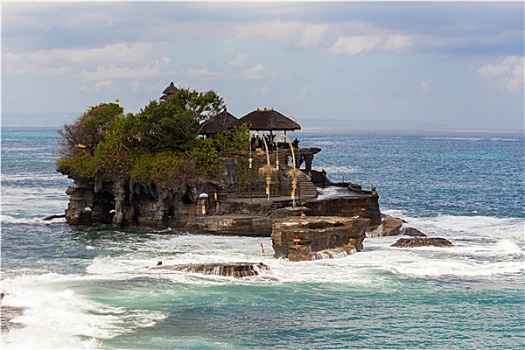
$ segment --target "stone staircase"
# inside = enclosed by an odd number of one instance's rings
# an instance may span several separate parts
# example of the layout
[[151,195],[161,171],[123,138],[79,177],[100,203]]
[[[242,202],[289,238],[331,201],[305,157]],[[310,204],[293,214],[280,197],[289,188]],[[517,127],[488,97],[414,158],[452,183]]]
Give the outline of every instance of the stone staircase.
[[[316,187],[311,180],[311,177],[307,175],[301,171],[298,176],[297,181],[296,199],[301,200],[309,198],[314,198],[318,196],[318,192]],[[291,192],[291,178],[281,178],[281,193],[286,193],[287,194]]]
[[298,178],[298,199],[304,199],[308,198],[317,197],[318,193],[316,186],[315,186],[311,180],[311,177],[306,175],[306,174],[301,171],[301,172]]

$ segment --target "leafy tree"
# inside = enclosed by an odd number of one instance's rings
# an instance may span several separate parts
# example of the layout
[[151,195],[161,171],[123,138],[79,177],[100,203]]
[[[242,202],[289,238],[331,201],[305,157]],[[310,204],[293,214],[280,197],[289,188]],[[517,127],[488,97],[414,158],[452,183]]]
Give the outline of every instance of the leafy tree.
[[75,155],[78,149],[83,149],[93,155],[97,145],[102,138],[104,133],[111,125],[114,119],[123,114],[124,109],[115,103],[102,103],[98,105],[91,107],[72,124],[64,126],[63,130],[60,130],[59,133],[62,137],[60,141],[61,146],[60,153],[67,157],[71,157]]
[[124,117],[114,118],[110,128],[104,132],[104,137],[99,141],[94,155],[96,161],[96,165],[95,169],[97,177],[106,180],[125,180],[129,178],[129,175],[136,156],[132,145],[124,132],[124,127],[126,120]]
[[230,131],[222,133],[216,135],[215,139],[219,152],[224,155],[232,154],[245,153],[250,146],[250,137],[248,124],[243,124],[235,127]]
[[152,101],[137,114],[128,118],[127,133],[139,143],[141,147],[149,151],[160,151],[164,150],[181,151],[187,151],[194,145],[199,127],[201,121],[207,119],[211,115],[216,114],[224,107],[224,103],[222,99],[212,91],[205,93],[201,93],[184,89],[180,89],[172,96],[168,102],[160,103],[156,101]]
[[177,193],[184,190],[183,182],[189,180],[197,174],[206,175],[213,173],[220,167],[221,157],[245,152],[249,144],[249,130],[245,124],[212,139],[196,137],[201,122],[214,115],[218,114],[224,107],[223,99],[211,91],[204,93],[180,89],[166,102],[151,101],[139,113],[123,115],[123,108],[116,104],[101,104],[90,108],[71,125],[67,125],[60,131],[62,148],[61,152],[62,156],[57,163],[57,170],[70,176],[91,179],[101,179],[109,181],[129,179],[134,182],[154,182],[164,188]]
[[216,144],[213,139],[207,138],[205,139],[198,139],[195,145],[191,150],[187,152],[187,156],[195,162],[199,173],[204,175],[209,172],[217,170],[218,168],[221,157],[220,157],[217,149]]
[[222,98],[217,95],[214,91],[210,91],[203,93],[195,91],[190,91],[187,89],[180,89],[168,100],[168,104],[174,105],[178,109],[182,111],[186,111],[197,119],[197,122],[201,122],[208,119],[210,117],[217,114],[224,109],[224,102]]

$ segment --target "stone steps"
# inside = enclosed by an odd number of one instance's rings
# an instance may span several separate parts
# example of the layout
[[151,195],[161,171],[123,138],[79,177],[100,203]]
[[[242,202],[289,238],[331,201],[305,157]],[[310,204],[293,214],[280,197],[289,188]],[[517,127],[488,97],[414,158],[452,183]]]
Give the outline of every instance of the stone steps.
[[315,186],[304,174],[300,173],[305,177],[299,176],[298,180],[299,198],[316,197],[317,197],[318,193],[316,186]]
[[[302,172],[301,171],[297,179],[297,188],[296,199],[303,199],[308,198],[317,197],[318,194],[317,187],[312,183],[311,178]],[[282,190],[286,192],[291,192],[291,183],[282,187]]]

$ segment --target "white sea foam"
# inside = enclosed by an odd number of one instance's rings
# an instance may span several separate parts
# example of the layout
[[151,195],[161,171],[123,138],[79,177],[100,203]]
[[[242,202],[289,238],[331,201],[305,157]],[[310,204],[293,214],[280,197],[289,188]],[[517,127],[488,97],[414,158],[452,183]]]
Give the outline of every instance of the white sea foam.
[[525,251],[521,248],[515,243],[509,239],[503,239],[498,241],[494,248],[496,251],[501,252],[505,254],[509,254],[514,255],[514,254],[523,256]]
[[[17,174],[8,174],[2,175],[2,180],[6,182],[13,182],[15,183],[33,181],[41,183],[60,181],[62,181],[65,183],[72,181],[64,177],[64,175],[58,173],[54,174],[46,174],[24,173],[19,173]],[[50,190],[57,190],[54,188],[50,188]]]
[[426,218],[405,216],[403,211],[385,211],[383,212],[395,217],[399,217],[408,222],[410,226],[416,227],[426,233],[446,235],[458,238],[479,237],[483,237],[494,240],[505,238],[511,239],[517,242],[524,243],[525,221],[523,218],[502,218],[482,216],[463,216],[441,215],[434,217]]
[[[485,276],[507,274],[519,274],[524,272],[523,257],[525,253],[523,241],[523,219],[505,219],[485,217],[463,217],[441,216],[434,218],[406,218],[411,225],[433,237],[445,237],[455,245],[447,248],[429,247],[410,249],[390,247],[400,237],[390,237],[368,238],[364,241],[365,251],[340,258],[303,262],[290,262],[285,259],[274,259],[271,238],[228,237],[201,235],[151,235],[150,239],[134,245],[134,250],[117,258],[111,257],[97,257],[87,269],[88,273],[111,277],[149,274],[158,275],[162,274],[176,282],[193,283],[225,282],[225,278],[200,277],[179,272],[161,272],[145,269],[146,266],[154,266],[159,260],[168,265],[199,263],[262,262],[270,266],[274,278],[281,282],[324,282],[366,284],[381,278],[373,274],[369,276],[370,271],[380,271],[417,276]],[[401,212],[389,212],[390,215],[404,217]],[[260,251],[262,242],[265,252]]]
[[524,220],[517,218],[508,218],[453,216],[444,215],[432,218],[418,218],[404,217],[401,212],[389,212],[390,215],[404,218],[410,225],[419,229],[431,237],[444,237],[451,241],[455,246],[444,248],[432,247],[399,249],[389,246],[399,238],[393,237],[372,238],[365,240],[365,252],[359,254],[359,258],[396,273],[417,276],[486,276],[512,274],[518,276],[523,275],[525,268],[523,258],[525,254],[524,233]]
[[[466,217],[440,216],[433,218],[416,218],[404,216],[402,212],[389,212],[388,214],[406,219],[410,224],[431,236],[447,237],[455,246],[444,248],[433,247],[402,249],[390,246],[400,237],[365,238],[364,251],[339,258],[302,262],[291,262],[284,259],[274,259],[271,238],[232,237],[180,234],[151,234],[139,241],[89,242],[89,249],[115,251],[120,250],[120,254],[108,256],[98,255],[86,269],[87,275],[70,276],[54,274],[35,275],[26,270],[22,276],[3,281],[3,290],[7,295],[4,301],[7,305],[27,307],[25,313],[12,321],[24,323],[24,328],[13,328],[3,337],[3,348],[96,348],[105,340],[141,327],[148,327],[164,317],[162,314],[98,304],[83,297],[76,288],[82,286],[96,285],[97,281],[117,283],[143,277],[163,280],[170,283],[203,286],[227,284],[261,283],[266,284],[301,283],[315,283],[327,288],[335,284],[356,285],[365,288],[390,288],[393,277],[398,276],[433,279],[447,277],[490,279],[499,276],[520,278],[525,272],[523,234],[523,219],[507,219],[487,217]],[[269,275],[239,280],[231,277],[202,275],[195,273],[145,268],[156,265],[159,260],[168,265],[199,263],[262,262],[272,269]]]
[[25,275],[3,281],[3,290],[6,294],[2,302],[6,305],[24,308],[23,314],[12,319],[13,323],[19,323],[22,327],[13,327],[2,336],[2,348],[9,349],[25,348],[36,349],[98,348],[101,340],[109,339],[122,334],[134,331],[138,328],[150,326],[166,316],[159,313],[125,309],[120,307],[107,306],[86,299],[72,289],[81,285],[89,285],[91,280],[82,276],[72,275],[44,274],[46,275]]
[[31,218],[18,218],[8,215],[0,214],[0,222],[3,224],[9,224],[32,225],[39,225],[46,226],[52,224],[64,223],[66,218],[57,218],[50,220],[45,220],[42,218],[33,217]]

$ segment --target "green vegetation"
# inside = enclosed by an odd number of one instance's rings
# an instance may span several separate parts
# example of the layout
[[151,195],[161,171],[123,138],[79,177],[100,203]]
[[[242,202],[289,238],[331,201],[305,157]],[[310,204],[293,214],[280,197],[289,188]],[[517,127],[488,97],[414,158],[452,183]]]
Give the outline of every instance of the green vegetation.
[[124,114],[124,109],[115,103],[103,103],[90,108],[72,124],[66,126],[59,132],[61,136],[61,156],[57,163],[57,171],[70,176],[91,180],[100,179],[108,181],[127,180],[134,182],[154,182],[162,187],[175,188],[177,179],[199,176],[216,176],[221,166],[221,158],[238,154],[245,154],[249,145],[249,129],[245,124],[211,138],[202,138],[197,134],[201,123],[219,113],[224,107],[223,99],[212,91],[204,93],[180,89],[166,102],[152,101],[139,112],[135,114]]

